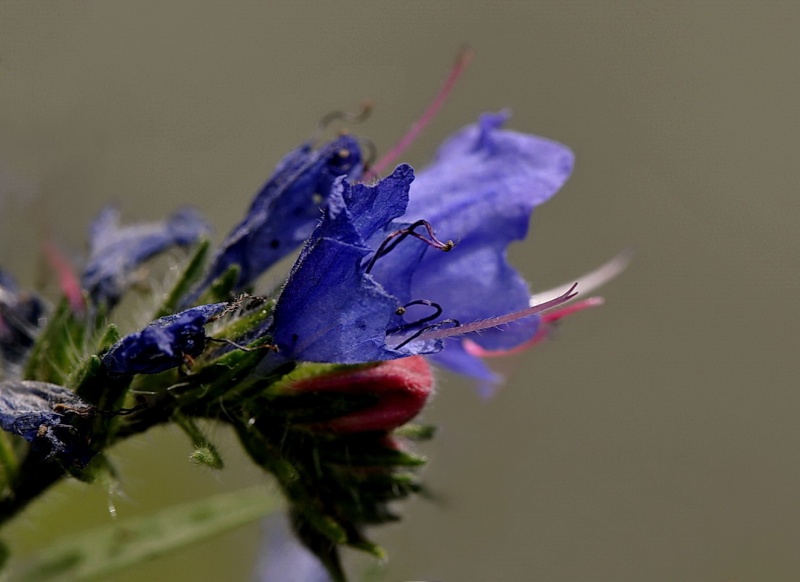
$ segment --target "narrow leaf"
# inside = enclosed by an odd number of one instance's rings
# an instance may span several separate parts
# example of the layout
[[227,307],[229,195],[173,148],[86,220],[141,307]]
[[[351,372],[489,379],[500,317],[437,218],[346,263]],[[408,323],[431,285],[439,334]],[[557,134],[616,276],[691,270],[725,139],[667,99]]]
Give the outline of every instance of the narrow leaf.
[[103,579],[113,573],[194,544],[263,517],[279,508],[281,503],[262,486],[233,492],[166,509],[155,515],[131,519],[98,528],[57,541],[30,561],[19,579],[24,582],[74,582]]

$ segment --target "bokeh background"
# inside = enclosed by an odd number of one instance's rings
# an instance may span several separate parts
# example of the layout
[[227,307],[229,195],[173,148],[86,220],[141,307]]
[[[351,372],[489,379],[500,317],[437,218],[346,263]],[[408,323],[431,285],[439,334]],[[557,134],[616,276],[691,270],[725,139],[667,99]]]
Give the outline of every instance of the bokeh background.
[[[800,127],[800,4],[793,2],[330,2],[0,1],[0,263],[32,286],[44,271],[38,245],[48,235],[77,256],[91,218],[109,201],[118,202],[127,220],[154,219],[189,202],[214,222],[218,240],[235,221],[281,155],[308,137],[321,115],[372,98],[378,106],[369,122],[356,129],[384,151],[407,129],[439,87],[459,47],[467,41],[478,54],[447,106],[405,158],[422,166],[443,137],[488,110],[513,109],[512,127],[560,140],[575,149],[578,161],[574,176],[560,194],[534,214],[530,238],[510,253],[535,290],[569,281],[629,246],[637,255],[627,273],[603,289],[607,306],[571,317],[554,341],[506,365],[511,381],[497,397],[487,403],[461,379],[441,374],[438,395],[423,417],[442,428],[436,440],[422,448],[431,461],[425,477],[439,497],[407,504],[404,522],[375,533],[391,555],[383,580],[748,581],[800,579],[800,357],[798,350]],[[228,434],[215,430],[230,467],[219,473],[190,465],[186,438],[162,429],[116,449],[126,497],[113,497],[119,519],[269,479],[249,466]],[[120,575],[115,580],[248,580],[258,545],[257,525]],[[108,496],[102,489],[66,482],[30,511],[5,535],[18,550],[27,551],[60,535],[109,521]]]

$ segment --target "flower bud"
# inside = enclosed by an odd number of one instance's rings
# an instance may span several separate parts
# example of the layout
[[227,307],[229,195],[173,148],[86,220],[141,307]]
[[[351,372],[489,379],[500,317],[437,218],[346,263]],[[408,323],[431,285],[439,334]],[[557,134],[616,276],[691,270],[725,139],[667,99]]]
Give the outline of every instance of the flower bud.
[[371,367],[332,373],[296,381],[290,387],[296,392],[350,395],[370,394],[376,397],[377,401],[363,409],[324,422],[314,423],[313,428],[340,433],[349,433],[373,431],[389,431],[408,422],[421,411],[433,389],[434,381],[429,365],[421,356],[379,362]]

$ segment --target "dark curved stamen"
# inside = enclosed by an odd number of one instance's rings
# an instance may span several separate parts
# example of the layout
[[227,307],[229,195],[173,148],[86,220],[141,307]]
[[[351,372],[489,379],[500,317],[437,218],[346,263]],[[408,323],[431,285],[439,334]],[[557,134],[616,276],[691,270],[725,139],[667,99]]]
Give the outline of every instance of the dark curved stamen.
[[432,315],[419,319],[413,322],[404,324],[400,326],[388,329],[386,333],[395,333],[407,330],[436,319],[442,314],[443,309],[439,304],[429,300],[416,300],[399,307],[395,312],[396,315],[403,315],[408,307],[415,305],[423,305],[435,308],[435,311]]
[[[443,242],[436,238],[431,224],[424,220],[418,220],[407,228],[396,231],[388,235],[378,248],[366,268],[366,273],[370,273],[378,259],[392,251],[401,242],[409,236],[416,238],[435,248],[444,252],[448,252],[454,248],[455,244],[452,240]],[[422,226],[427,230],[428,238],[423,234],[417,233],[416,229]]]
[[392,349],[397,350],[401,348],[409,343],[424,333],[430,330],[434,329],[438,329],[444,325],[449,323],[454,324],[454,327],[460,327],[460,322],[455,319],[446,319],[431,325],[424,327],[413,334]]
[[339,110],[333,111],[323,116],[318,123],[315,131],[311,139],[312,142],[316,142],[324,131],[334,122],[340,120],[349,123],[360,123],[366,120],[369,116],[374,105],[371,100],[366,100],[361,105],[361,110],[356,113],[351,113]]

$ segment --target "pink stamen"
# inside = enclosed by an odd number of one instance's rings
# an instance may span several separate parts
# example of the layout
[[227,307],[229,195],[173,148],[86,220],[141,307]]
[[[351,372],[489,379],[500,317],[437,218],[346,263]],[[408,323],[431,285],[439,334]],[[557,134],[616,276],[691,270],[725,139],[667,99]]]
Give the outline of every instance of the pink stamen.
[[556,298],[525,309],[500,316],[476,321],[450,328],[432,329],[420,334],[416,339],[423,340],[442,339],[491,328],[516,321],[542,312],[566,303],[579,294],[574,291],[579,283],[575,283],[564,293]]
[[473,356],[485,358],[510,356],[527,350],[537,345],[547,339],[554,323],[567,316],[585,309],[602,305],[605,301],[600,297],[593,297],[562,308],[541,315],[542,325],[535,335],[531,339],[524,343],[506,350],[486,350],[474,341],[468,339],[464,339],[463,346],[466,352]]
[[380,159],[376,162],[368,172],[371,176],[376,177],[405,151],[436,115],[448,97],[460,77],[474,56],[474,51],[468,47],[462,47],[450,72],[444,84],[436,96],[419,119],[415,122],[401,140]]
[[70,262],[62,252],[50,241],[46,241],[43,245],[43,251],[47,261],[57,274],[59,287],[69,303],[71,310],[75,313],[79,313],[85,311],[86,306],[79,280]]

